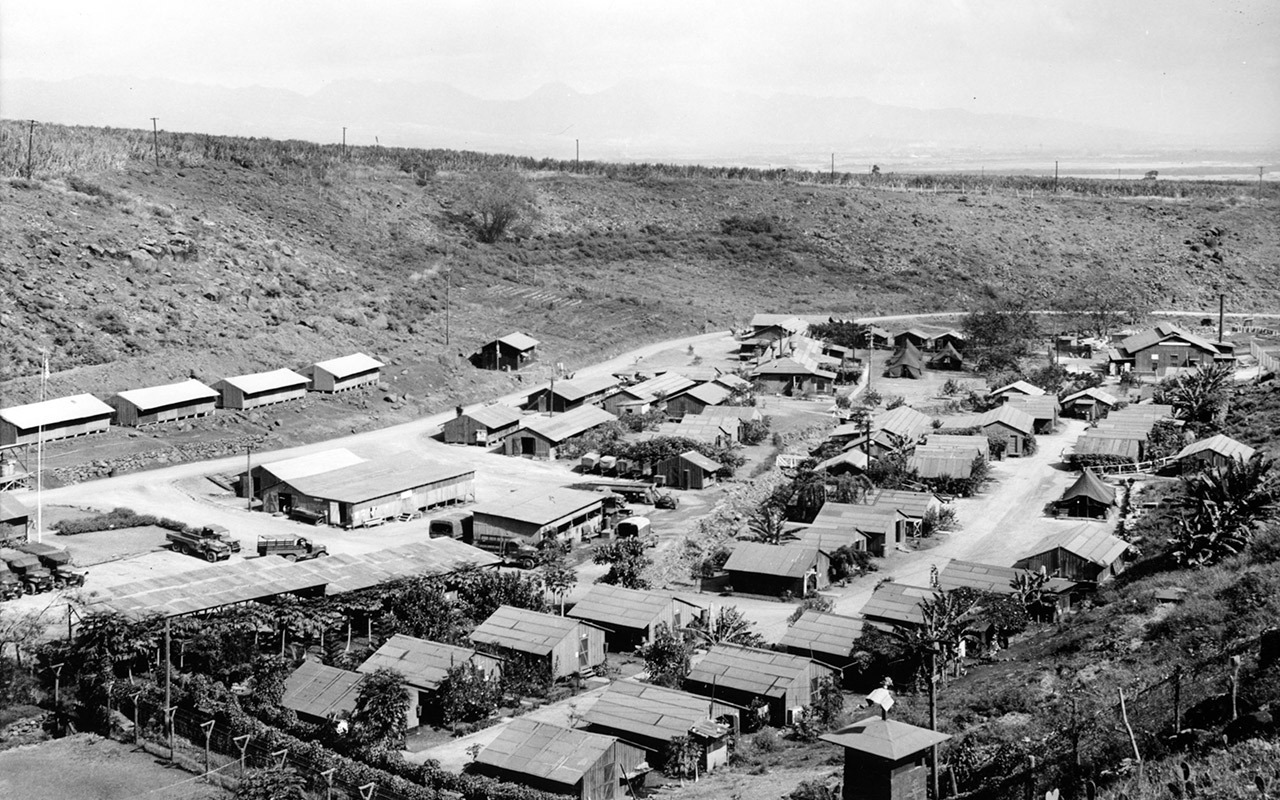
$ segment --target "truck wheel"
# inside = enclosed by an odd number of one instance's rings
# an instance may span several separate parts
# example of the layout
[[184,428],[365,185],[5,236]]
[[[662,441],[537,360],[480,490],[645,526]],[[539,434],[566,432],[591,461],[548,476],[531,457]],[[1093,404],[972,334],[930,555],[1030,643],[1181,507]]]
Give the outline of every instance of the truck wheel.
[[208,562],[212,563],[217,561],[217,554],[212,551],[208,551],[203,555]]
[[296,562],[298,558],[296,554],[290,553],[283,556],[284,559],[290,562]]

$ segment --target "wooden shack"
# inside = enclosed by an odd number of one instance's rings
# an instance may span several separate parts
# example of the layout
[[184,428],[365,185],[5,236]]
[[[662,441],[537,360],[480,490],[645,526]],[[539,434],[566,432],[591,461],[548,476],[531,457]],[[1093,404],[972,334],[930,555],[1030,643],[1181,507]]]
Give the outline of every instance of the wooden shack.
[[599,405],[618,388],[620,381],[616,376],[576,377],[571,380],[558,380],[531,393],[523,405],[523,409],[542,413],[563,413],[586,405]]
[[489,342],[481,346],[469,359],[476,368],[504,371],[515,371],[530,363],[537,360],[537,352],[538,340],[519,332],[515,332]]
[[666,486],[689,490],[695,490],[707,488],[716,482],[716,476],[722,468],[720,464],[695,450],[692,450],[658,462],[655,466],[655,475],[660,477]]
[[398,634],[394,634],[363,662],[357,669],[358,673],[369,674],[381,668],[393,669],[403,676],[409,700],[406,716],[407,728],[412,729],[426,723],[437,723],[441,722],[438,693],[450,670],[461,665],[473,665],[486,680],[497,682],[501,675],[502,660],[472,649]]
[[1034,571],[1045,570],[1048,575],[1062,578],[1079,583],[1101,583],[1122,572],[1125,567],[1121,557],[1129,548],[1128,543],[1111,534],[1107,525],[1102,523],[1081,523],[1046,537],[1013,565],[1017,568]]
[[524,427],[505,437],[503,448],[506,455],[535,459],[557,459],[557,449],[566,442],[599,426],[617,419],[613,414],[594,406],[584,406],[552,417],[536,417],[525,420]]
[[854,664],[857,644],[864,630],[864,621],[858,617],[808,610],[803,613],[800,618],[790,625],[778,645],[788,653],[813,659],[840,669],[847,674],[847,668]]
[[890,719],[884,716],[870,717],[831,733],[821,735],[820,739],[844,747],[845,759],[843,777],[842,800],[922,800],[929,795],[928,755],[937,745],[950,739],[949,735]]
[[688,737],[696,741],[700,749],[699,770],[705,772],[727,763],[728,736],[740,729],[740,718],[744,710],[732,704],[669,688],[627,680],[614,681],[582,717],[589,731],[615,737],[643,748],[648,755],[648,763],[655,765],[663,763],[673,741]]
[[580,541],[597,535],[602,528],[604,497],[602,493],[555,487],[546,489],[530,489],[476,505],[473,509],[474,542],[500,551],[502,542],[518,541],[535,545],[546,538],[567,542]]
[[12,445],[31,444],[106,432],[114,412],[113,408],[90,394],[81,394],[0,409],[0,445]]
[[312,379],[310,388],[314,391],[329,393],[343,392],[379,382],[384,364],[363,353],[354,354],[315,363],[310,370]]
[[667,418],[679,419],[688,414],[700,414],[709,407],[716,406],[728,399],[733,392],[730,388],[714,382],[706,382],[693,387],[673,397],[667,398],[666,409]]
[[21,501],[8,492],[0,492],[0,545],[9,545],[26,542],[31,524],[31,512]]
[[724,566],[735,592],[754,594],[780,596],[788,593],[795,598],[807,597],[830,585],[828,555],[817,548],[804,546],[783,546],[743,541],[737,543]]
[[1006,443],[1004,456],[1021,456],[1027,452],[1035,430],[1035,421],[1028,413],[1009,405],[1002,405],[980,415],[973,421],[973,425],[981,430],[989,437],[996,436],[1004,439]]
[[615,652],[629,652],[652,640],[660,625],[665,625],[669,631],[680,631],[702,616],[703,608],[668,593],[649,590],[632,589],[608,584],[596,584],[569,610],[569,616],[589,622],[605,630],[608,649]]
[[1061,400],[1062,412],[1065,415],[1090,421],[1094,421],[1104,417],[1121,402],[1113,395],[1101,389],[1094,387],[1070,394]]
[[301,721],[313,724],[323,724],[349,718],[356,708],[356,700],[365,675],[325,665],[317,661],[305,660],[287,677],[279,705],[296,713]]
[[114,424],[122,426],[137,427],[214,414],[219,396],[218,391],[195,379],[166,385],[123,391],[110,398],[108,403],[114,410]]
[[692,668],[684,683],[684,690],[747,708],[757,699],[766,704],[769,724],[780,726],[792,724],[810,702],[819,680],[825,676],[840,680],[838,669],[809,658],[764,649],[727,644],[717,644]]
[[1255,449],[1223,434],[1218,434],[1187,445],[1174,457],[1184,471],[1194,471],[1209,468],[1222,468],[1232,461],[1247,462],[1255,455]]
[[229,377],[219,382],[217,386],[221,396],[220,407],[234,409],[247,410],[303,398],[306,394],[309,379],[288,369],[278,369],[272,371]]
[[494,739],[476,755],[474,765],[476,771],[505,782],[521,784],[535,790],[586,800],[612,800],[626,796],[623,782],[638,775],[646,756],[644,750],[609,736],[568,728],[520,717],[505,725]]
[[482,651],[499,656],[528,657],[545,668],[552,680],[577,675],[594,675],[594,669],[606,660],[605,629],[581,620],[502,605],[472,632],[470,639]]
[[507,437],[518,431],[522,423],[522,415],[520,411],[509,406],[494,404],[474,409],[466,413],[460,405],[454,418],[443,423],[441,427],[443,438],[446,443],[481,446],[491,448],[502,447]]

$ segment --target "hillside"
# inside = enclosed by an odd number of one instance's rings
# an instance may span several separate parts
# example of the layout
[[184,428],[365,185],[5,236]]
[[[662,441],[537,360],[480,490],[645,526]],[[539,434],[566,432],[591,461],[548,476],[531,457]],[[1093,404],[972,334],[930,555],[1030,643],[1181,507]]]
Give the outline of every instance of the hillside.
[[[370,411],[368,399],[339,400],[333,430],[352,428],[353,409],[384,422],[496,393],[517,379],[475,372],[463,359],[484,339],[519,329],[543,341],[543,363],[525,379],[538,379],[557,361],[569,368],[633,344],[739,324],[758,310],[826,310],[862,314],[962,309],[995,294],[1020,294],[1040,306],[1089,286],[1113,284],[1135,303],[1209,308],[1218,282],[1232,295],[1233,310],[1274,308],[1280,298],[1274,192],[1258,202],[1242,184],[1147,184],[1156,196],[1133,196],[1140,182],[1071,182],[1057,195],[996,181],[960,183],[967,191],[903,191],[903,183],[830,182],[782,173],[589,165],[577,175],[558,162],[523,171],[535,192],[539,216],[523,239],[479,245],[468,227],[468,195],[497,165],[534,166],[531,162],[466,153],[324,148],[303,143],[164,134],[159,170],[150,159],[150,132],[42,126],[39,131],[33,177],[0,182],[0,267],[10,290],[2,302],[8,337],[0,370],[5,405],[35,399],[40,349],[50,352],[51,395],[90,390],[98,395],[195,376],[207,380],[363,350],[393,364],[394,402]],[[25,128],[6,122],[0,142],[0,166],[11,177],[25,170]],[[1219,239],[1220,264],[1205,258],[1205,239]],[[445,293],[451,296],[449,345],[445,344]]]

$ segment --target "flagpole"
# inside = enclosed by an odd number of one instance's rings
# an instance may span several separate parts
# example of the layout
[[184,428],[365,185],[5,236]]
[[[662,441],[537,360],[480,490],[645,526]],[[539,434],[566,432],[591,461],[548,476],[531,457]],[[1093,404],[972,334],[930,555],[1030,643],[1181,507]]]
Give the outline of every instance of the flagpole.
[[[37,459],[36,482],[36,497],[37,501],[35,543],[42,543],[43,518],[42,513],[42,479],[43,425],[39,424],[37,431]],[[40,401],[45,402],[47,381],[49,373],[47,352],[43,357],[40,390]]]

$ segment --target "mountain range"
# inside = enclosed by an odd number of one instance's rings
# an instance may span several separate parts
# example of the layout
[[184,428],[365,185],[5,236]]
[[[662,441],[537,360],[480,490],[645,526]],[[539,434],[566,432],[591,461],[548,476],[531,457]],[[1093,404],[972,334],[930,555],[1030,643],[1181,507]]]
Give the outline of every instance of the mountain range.
[[328,84],[312,94],[262,87],[227,88],[158,79],[96,76],[59,81],[9,80],[0,89],[4,117],[93,126],[148,127],[152,116],[167,130],[339,142],[345,125],[348,144],[455,148],[573,159],[577,139],[583,159],[692,161],[760,166],[821,165],[835,152],[844,166],[960,153],[1051,158],[1066,154],[1117,153],[1172,144],[1155,134],[1023,116],[974,113],[956,109],[918,109],[882,104],[859,98],[775,94],[767,97],[708,89],[669,81],[626,82],[596,93],[583,93],[561,84],[545,85],[526,97],[510,100],[482,99],[440,82],[346,80]]

